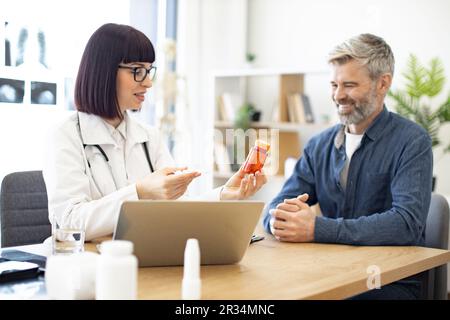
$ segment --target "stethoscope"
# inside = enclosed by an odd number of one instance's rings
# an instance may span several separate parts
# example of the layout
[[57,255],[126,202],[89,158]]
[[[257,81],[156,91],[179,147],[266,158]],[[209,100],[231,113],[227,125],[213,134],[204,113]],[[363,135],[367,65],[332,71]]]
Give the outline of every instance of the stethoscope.
[[[109,159],[106,153],[100,145],[96,144],[85,144],[84,141],[81,131],[80,121],[79,117],[79,113],[77,112],[78,123],[78,127],[82,144],[83,145],[83,149],[86,149],[86,147],[93,147],[97,149],[102,155],[108,165],[109,168],[111,173],[112,178],[117,190],[117,185],[113,175],[112,172],[111,166],[109,162]],[[154,169],[151,161],[148,149],[146,142],[143,142],[142,145],[143,146],[145,155],[150,168],[151,173],[153,173]],[[91,168],[91,165],[89,161],[86,156],[86,160],[88,164],[89,168]]]

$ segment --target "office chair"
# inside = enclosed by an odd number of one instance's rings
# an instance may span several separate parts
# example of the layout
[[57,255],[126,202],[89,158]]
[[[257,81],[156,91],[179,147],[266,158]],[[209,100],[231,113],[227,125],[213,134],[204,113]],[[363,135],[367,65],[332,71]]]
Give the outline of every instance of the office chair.
[[48,204],[46,188],[41,171],[28,171],[11,173],[4,177],[1,187],[0,206],[1,246],[5,247],[41,243],[51,235],[51,226],[48,216]]
[[[448,250],[449,224],[449,204],[444,196],[437,194],[432,194],[431,202],[426,224],[425,247],[443,249]],[[424,287],[424,299],[441,300],[447,300],[447,265],[443,265],[428,271]]]

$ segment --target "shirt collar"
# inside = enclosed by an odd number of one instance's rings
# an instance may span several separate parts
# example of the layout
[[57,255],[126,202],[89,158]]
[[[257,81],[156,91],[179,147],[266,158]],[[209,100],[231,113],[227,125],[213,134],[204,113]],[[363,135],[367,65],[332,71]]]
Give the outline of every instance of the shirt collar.
[[[365,135],[372,140],[376,140],[382,133],[388,122],[389,118],[389,112],[384,104],[383,109],[380,113],[374,120],[365,132],[364,135]],[[345,125],[341,125],[335,137],[334,142],[335,147],[338,149],[342,146],[345,140],[345,133],[346,127]]]
[[384,104],[382,112],[376,117],[372,123],[368,128],[365,133],[365,135],[372,140],[377,140],[380,135],[382,134],[386,127],[388,123],[389,119],[389,113],[385,105]]
[[78,112],[79,123],[83,144],[89,145],[104,144],[115,144],[115,142],[107,128],[103,119],[97,115],[89,114],[82,112]]
[[340,148],[343,144],[345,140],[345,134],[346,126],[341,124],[337,133],[334,139],[334,147],[335,145],[336,149],[340,149]]
[[116,128],[110,124],[106,121],[102,119],[110,135],[113,136],[115,132],[119,132],[122,137],[122,138],[126,140],[127,136],[127,123],[126,119],[127,115],[126,112],[124,118]]
[[89,114],[82,112],[78,112],[81,135],[82,135],[83,143],[88,145],[115,144],[115,141],[112,136],[112,132],[115,130],[119,130],[123,137],[127,139],[127,142],[130,146],[136,143],[140,143],[148,141],[147,129],[140,123],[126,113],[122,122],[116,129],[109,125],[100,117],[96,115]]
[[125,117],[126,124],[127,140],[131,143],[129,144],[141,143],[149,141],[149,137],[148,130],[144,125],[135,119],[131,116],[127,114],[126,119]]

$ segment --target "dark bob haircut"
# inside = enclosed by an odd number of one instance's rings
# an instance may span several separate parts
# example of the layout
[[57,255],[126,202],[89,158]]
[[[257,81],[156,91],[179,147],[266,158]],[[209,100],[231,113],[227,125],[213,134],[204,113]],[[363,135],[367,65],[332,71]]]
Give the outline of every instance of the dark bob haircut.
[[83,112],[90,114],[94,114],[107,119],[123,118],[118,102],[116,90],[116,82],[118,66],[121,63],[144,62],[154,63],[155,57],[155,52],[151,41],[140,31],[130,26],[110,23],[102,26],[93,33],[88,42],[84,51],[80,64],[76,81],[74,97],[77,110]]

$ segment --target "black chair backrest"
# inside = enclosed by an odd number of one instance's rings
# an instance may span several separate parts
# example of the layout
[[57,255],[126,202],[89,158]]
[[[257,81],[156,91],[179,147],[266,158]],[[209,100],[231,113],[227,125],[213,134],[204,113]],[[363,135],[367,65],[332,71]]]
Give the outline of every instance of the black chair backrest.
[[[444,196],[437,194],[432,194],[429,212],[427,218],[425,242],[426,247],[442,249],[448,250],[449,230],[449,204]],[[431,292],[427,295],[426,299],[447,299],[447,265],[444,265],[433,269],[428,273],[435,272],[430,278]]]
[[0,206],[1,246],[5,247],[41,243],[51,235],[51,226],[48,216],[48,203],[45,183],[42,175],[42,171],[13,172],[4,177],[1,187]]

